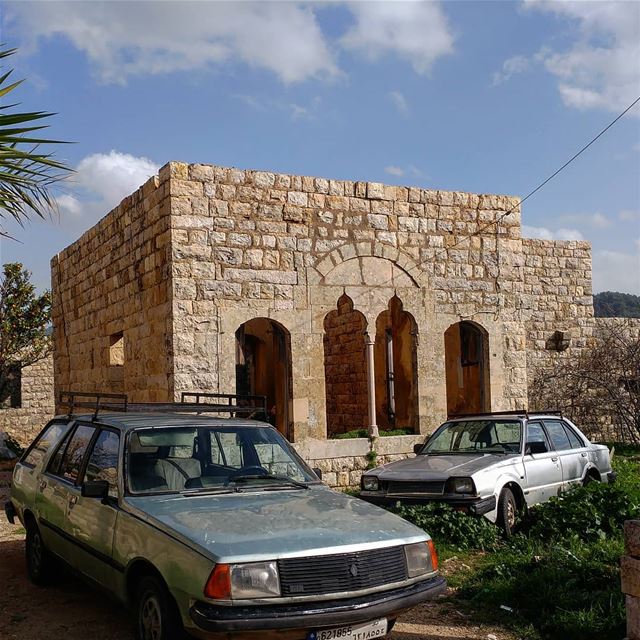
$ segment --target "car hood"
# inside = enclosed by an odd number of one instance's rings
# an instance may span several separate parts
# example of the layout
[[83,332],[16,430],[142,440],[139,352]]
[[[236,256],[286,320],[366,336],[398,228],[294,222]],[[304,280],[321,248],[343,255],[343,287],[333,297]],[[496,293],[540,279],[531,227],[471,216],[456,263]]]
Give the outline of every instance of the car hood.
[[400,481],[404,480],[421,481],[443,480],[453,476],[470,476],[491,466],[498,465],[502,466],[505,462],[510,463],[515,455],[485,454],[455,454],[451,455],[439,454],[419,455],[414,457],[385,465],[371,472],[370,475],[374,475],[383,480],[391,480]]
[[428,538],[424,531],[385,510],[358,499],[318,486],[306,490],[252,491],[232,494],[191,496],[171,495],[127,498],[127,505],[154,525],[197,547],[216,562],[254,561],[315,553],[325,554],[361,548],[381,547],[420,541]]

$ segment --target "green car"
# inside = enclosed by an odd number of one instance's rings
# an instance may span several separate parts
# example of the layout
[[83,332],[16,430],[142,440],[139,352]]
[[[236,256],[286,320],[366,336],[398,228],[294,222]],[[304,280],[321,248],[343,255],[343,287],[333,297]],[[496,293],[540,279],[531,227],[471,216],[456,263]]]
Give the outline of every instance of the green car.
[[21,458],[14,471],[10,500],[4,508],[11,523],[17,516],[26,528],[26,556],[29,578],[38,585],[54,580],[56,562],[63,561],[82,577],[110,593],[135,612],[137,637],[142,640],[173,640],[186,632],[200,638],[226,637],[359,640],[386,636],[400,613],[443,592],[446,583],[437,570],[437,556],[429,536],[403,519],[358,499],[330,490],[297,454],[291,445],[270,425],[250,420],[181,413],[119,412],[94,414],[60,416],[50,421]]

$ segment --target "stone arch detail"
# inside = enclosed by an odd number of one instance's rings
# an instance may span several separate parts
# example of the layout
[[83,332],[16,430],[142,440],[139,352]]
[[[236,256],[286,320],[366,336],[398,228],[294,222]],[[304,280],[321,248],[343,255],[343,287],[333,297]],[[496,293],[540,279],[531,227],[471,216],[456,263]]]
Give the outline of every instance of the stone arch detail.
[[[410,283],[401,286],[424,287],[428,285],[426,274],[413,259],[413,258],[400,249],[387,245],[367,243],[345,244],[331,251],[316,263],[315,268],[325,283],[331,283],[331,274],[344,265],[358,259],[369,258],[391,262],[398,275],[403,275]],[[389,286],[394,287],[393,283],[389,281]],[[381,283],[371,283],[379,286]]]

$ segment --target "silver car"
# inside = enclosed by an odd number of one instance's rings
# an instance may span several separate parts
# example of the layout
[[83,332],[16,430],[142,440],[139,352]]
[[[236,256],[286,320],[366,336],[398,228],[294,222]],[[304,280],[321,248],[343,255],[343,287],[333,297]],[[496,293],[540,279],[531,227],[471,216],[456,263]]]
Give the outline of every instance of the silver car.
[[562,416],[524,413],[503,413],[468,416],[447,421],[422,445],[416,445],[416,457],[382,466],[364,474],[361,481],[361,497],[376,504],[403,503],[445,502],[456,508],[484,516],[500,525],[508,533],[512,533],[518,511],[528,506],[543,502],[574,485],[592,481],[611,482],[615,479],[607,447],[591,443],[575,424]]
[[437,556],[428,534],[398,517],[358,499],[328,489],[273,426],[255,421],[176,413],[96,413],[60,416],[49,423],[15,466],[10,501],[4,508],[10,521],[19,518],[27,531],[26,556],[29,577],[40,585],[56,578],[55,561],[62,561],[87,580],[110,593],[135,611],[137,637],[141,640],[174,640],[185,630],[199,637],[270,637],[318,640],[384,637],[400,613],[443,592],[446,583],[437,570]]

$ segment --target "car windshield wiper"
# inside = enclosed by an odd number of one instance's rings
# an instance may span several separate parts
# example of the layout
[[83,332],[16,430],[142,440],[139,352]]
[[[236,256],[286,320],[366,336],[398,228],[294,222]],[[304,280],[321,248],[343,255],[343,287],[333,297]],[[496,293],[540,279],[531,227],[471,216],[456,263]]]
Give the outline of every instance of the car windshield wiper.
[[238,491],[234,488],[225,487],[221,488],[207,487],[200,488],[196,488],[188,489],[179,493],[182,495],[187,496],[209,494],[225,494],[234,493]]
[[229,482],[244,482],[254,480],[270,480],[277,481],[285,485],[303,489],[309,489],[309,485],[305,483],[297,481],[285,476],[281,476],[270,474],[249,474],[247,475],[239,475],[229,479]]

